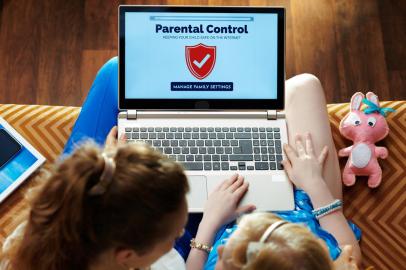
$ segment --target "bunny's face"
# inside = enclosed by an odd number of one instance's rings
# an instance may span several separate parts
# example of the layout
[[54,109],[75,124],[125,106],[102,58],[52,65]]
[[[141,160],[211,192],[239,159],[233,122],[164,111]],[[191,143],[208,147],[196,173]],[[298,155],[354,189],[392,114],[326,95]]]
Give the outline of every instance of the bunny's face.
[[[381,114],[377,113],[366,114],[360,110],[360,109],[364,95],[361,93],[355,93],[351,100],[350,113],[340,122],[340,131],[343,136],[353,141],[361,141],[374,143],[382,139],[388,135],[389,129],[387,123],[385,119]],[[377,96],[370,92],[367,95],[367,99],[372,102],[379,106],[379,102]]]

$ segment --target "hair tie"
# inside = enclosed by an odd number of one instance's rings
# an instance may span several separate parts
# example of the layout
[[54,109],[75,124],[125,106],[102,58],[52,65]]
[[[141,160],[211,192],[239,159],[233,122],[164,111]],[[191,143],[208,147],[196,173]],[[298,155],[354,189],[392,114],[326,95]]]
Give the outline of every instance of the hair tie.
[[246,254],[247,262],[248,262],[266,245],[265,241],[266,242],[273,232],[279,227],[287,223],[289,223],[288,222],[284,220],[280,220],[270,225],[265,231],[261,237],[259,241],[252,241],[248,243]]
[[115,164],[114,160],[110,157],[108,157],[106,153],[102,153],[102,156],[104,160],[104,166],[103,171],[100,177],[99,182],[90,189],[89,194],[91,196],[96,196],[104,194],[109,186],[113,179],[113,175],[115,170]]

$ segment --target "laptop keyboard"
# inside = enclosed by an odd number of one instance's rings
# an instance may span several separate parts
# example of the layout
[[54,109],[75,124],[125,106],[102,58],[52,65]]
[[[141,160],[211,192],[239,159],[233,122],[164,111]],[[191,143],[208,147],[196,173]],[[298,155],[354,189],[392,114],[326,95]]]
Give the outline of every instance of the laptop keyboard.
[[126,140],[130,142],[135,141],[141,141],[150,145],[170,158],[182,164],[186,170],[224,171],[235,170],[283,170],[280,163],[283,158],[282,155],[281,136],[279,128],[242,127],[156,127],[134,128],[126,127],[125,132]]

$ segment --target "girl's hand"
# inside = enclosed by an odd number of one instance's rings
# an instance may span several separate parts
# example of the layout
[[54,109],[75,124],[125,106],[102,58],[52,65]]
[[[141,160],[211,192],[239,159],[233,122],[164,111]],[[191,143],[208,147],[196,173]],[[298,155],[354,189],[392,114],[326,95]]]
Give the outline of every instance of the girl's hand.
[[342,251],[340,255],[334,262],[334,269],[337,270],[357,270],[359,269],[353,256],[353,248],[351,245],[347,245],[342,248]]
[[107,149],[119,146],[120,145],[125,143],[125,138],[124,133],[119,140],[117,139],[118,133],[118,131],[117,126],[114,126],[110,131],[106,138],[105,144],[105,148]]
[[[283,160],[282,163],[286,172],[291,180],[297,187],[302,189],[307,192],[311,189],[316,187],[324,182],[322,178],[322,171],[325,160],[327,156],[328,150],[327,146],[324,147],[319,156],[314,155],[313,143],[309,133],[307,133],[305,137],[301,135],[296,135],[295,141],[296,145],[296,152],[291,146],[287,144],[284,145],[284,149],[288,160]],[[305,144],[302,142],[305,141]]]
[[246,205],[238,207],[238,205],[248,189],[248,182],[244,182],[244,178],[240,175],[236,174],[229,179],[224,181],[218,186],[215,189],[209,196],[204,208],[202,223],[206,224],[217,231],[222,226],[234,220],[243,213],[255,211],[256,207],[253,205]]

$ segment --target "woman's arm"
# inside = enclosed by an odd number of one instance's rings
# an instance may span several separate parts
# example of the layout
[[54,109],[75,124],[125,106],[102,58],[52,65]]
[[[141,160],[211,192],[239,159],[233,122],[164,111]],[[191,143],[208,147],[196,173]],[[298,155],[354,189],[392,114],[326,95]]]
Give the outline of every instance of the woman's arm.
[[[314,209],[325,206],[331,203],[336,199],[331,193],[322,176],[322,171],[324,162],[327,156],[327,150],[326,146],[318,157],[314,153],[312,140],[308,132],[305,137],[298,135],[296,137],[296,152],[290,145],[285,145],[284,147],[288,160],[283,161],[284,167],[290,179],[297,187],[302,189],[310,196]],[[353,248],[353,255],[358,265],[361,261],[361,252],[357,241],[342,211],[338,210],[319,219],[321,227],[332,234],[337,240],[340,246],[351,245]]]
[[[208,246],[213,246],[214,237],[215,237],[217,230],[207,222],[203,218],[199,225],[195,240],[198,243],[205,244]],[[187,259],[186,264],[186,269],[191,270],[201,270],[205,264],[207,260],[208,256],[208,252],[192,248]]]
[[[222,182],[212,193],[209,197],[205,205],[204,210],[203,217],[198,229],[195,239],[195,242],[209,246],[213,245],[214,238],[218,230],[224,225],[229,223],[237,218],[241,214],[255,210],[255,206],[251,205],[239,206],[239,203],[247,191],[248,189],[248,182],[245,182],[242,176],[235,174],[229,179]],[[206,262],[208,255],[207,251],[192,248],[186,262],[186,266],[188,270],[201,270]]]

